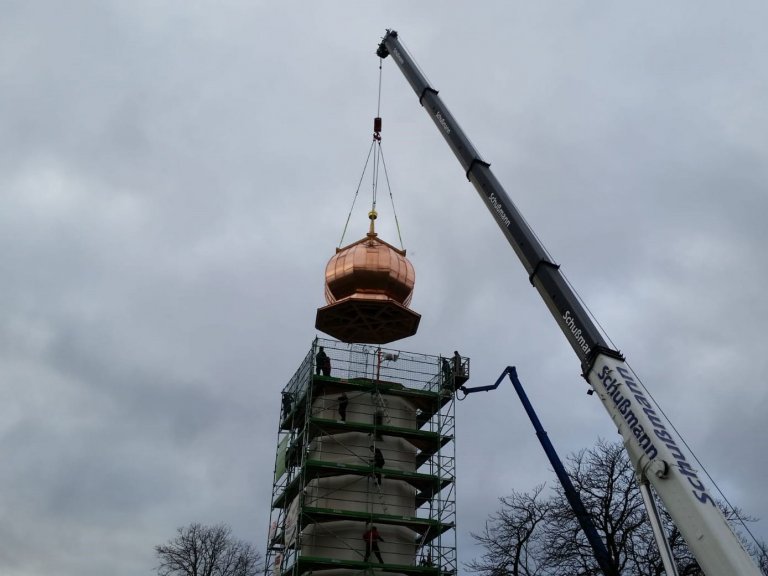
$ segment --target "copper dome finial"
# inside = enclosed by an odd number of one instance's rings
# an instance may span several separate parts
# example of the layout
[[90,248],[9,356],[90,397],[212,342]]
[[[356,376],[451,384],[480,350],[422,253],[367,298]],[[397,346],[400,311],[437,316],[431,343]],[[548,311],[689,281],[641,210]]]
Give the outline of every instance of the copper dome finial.
[[344,342],[383,344],[415,334],[421,317],[408,308],[415,283],[415,270],[403,251],[399,250],[377,237],[374,226],[377,215],[374,209],[369,212],[370,228],[365,237],[343,248],[339,248],[326,266],[325,295],[328,305],[317,310],[316,328]]
[[369,212],[368,216],[370,220],[370,228],[368,234],[369,237],[376,237],[377,235],[374,228],[374,224],[377,217],[377,213],[375,209],[373,209]]

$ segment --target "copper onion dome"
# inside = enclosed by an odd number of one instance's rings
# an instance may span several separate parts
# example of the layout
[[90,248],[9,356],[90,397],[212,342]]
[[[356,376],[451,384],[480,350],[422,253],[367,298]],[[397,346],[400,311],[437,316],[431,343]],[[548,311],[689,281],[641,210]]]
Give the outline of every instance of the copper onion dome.
[[343,248],[339,248],[326,266],[325,281],[325,295],[328,305],[317,310],[316,328],[344,342],[384,344],[410,336],[416,333],[421,316],[407,307],[411,300],[415,281],[415,271],[404,250],[399,250],[377,237],[373,227],[376,214],[373,210],[369,215],[371,222],[370,230],[365,237]]

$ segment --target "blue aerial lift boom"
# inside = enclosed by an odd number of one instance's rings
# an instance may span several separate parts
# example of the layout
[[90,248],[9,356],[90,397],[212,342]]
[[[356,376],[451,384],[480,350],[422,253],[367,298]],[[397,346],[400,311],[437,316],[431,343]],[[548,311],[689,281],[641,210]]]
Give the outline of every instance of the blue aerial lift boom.
[[513,385],[533,425],[540,442],[553,468],[564,491],[567,500],[576,515],[577,519],[591,546],[597,562],[605,576],[620,576],[619,572],[612,561],[604,542],[600,537],[590,515],[585,508],[582,501],[560,459],[529,400],[517,375],[516,368],[509,365],[501,374],[493,385],[458,388],[466,395],[477,392],[496,390],[507,375]]

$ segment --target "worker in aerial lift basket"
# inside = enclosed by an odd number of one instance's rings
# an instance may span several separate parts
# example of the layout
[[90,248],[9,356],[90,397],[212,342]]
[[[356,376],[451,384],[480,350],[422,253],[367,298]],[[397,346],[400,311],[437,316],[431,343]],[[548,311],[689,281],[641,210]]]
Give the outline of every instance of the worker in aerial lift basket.
[[366,547],[364,562],[367,562],[372,551],[373,551],[380,563],[384,564],[378,545],[379,541],[384,541],[377,529],[375,525],[371,525],[370,528],[363,533],[363,537]]
[[457,375],[463,375],[462,358],[458,351],[454,351],[453,362],[453,373]]

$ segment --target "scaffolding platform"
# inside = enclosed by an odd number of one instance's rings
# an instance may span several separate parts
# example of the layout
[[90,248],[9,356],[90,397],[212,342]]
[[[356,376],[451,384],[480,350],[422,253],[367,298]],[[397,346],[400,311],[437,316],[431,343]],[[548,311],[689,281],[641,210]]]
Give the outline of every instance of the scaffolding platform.
[[364,523],[372,523],[378,525],[388,525],[403,526],[409,528],[420,535],[419,541],[425,540],[428,542],[447,531],[455,527],[455,523],[441,522],[435,519],[410,516],[362,512],[357,512],[346,510],[304,507],[303,514],[313,522],[327,522],[341,520],[359,520]]
[[318,570],[336,569],[345,568],[359,573],[369,571],[404,574],[408,576],[452,576],[456,572],[440,572],[439,568],[434,566],[392,564],[386,563],[382,564],[371,562],[316,557],[302,556],[295,565],[289,567],[283,571],[281,575],[288,576],[295,573],[305,573]]
[[[312,389],[305,393],[310,393],[314,396],[321,392],[328,394],[362,392],[385,391],[388,395],[406,398],[414,404],[419,412],[417,417],[420,427],[431,418],[446,404],[453,401],[453,390],[459,387],[456,383],[460,380],[462,385],[468,378],[464,376],[453,376],[453,382],[442,385],[437,391],[409,388],[394,382],[379,382],[366,378],[347,379],[329,376],[312,375]],[[293,422],[304,418],[304,411],[307,399],[303,396],[294,401],[295,409],[286,415],[281,422],[281,429],[290,430],[293,426]]]
[[[453,482],[454,478],[441,478],[434,475],[403,471],[394,469],[382,468],[380,473],[388,479],[406,481],[417,490],[416,497],[416,507],[430,500],[432,496]],[[314,478],[318,478],[348,474],[362,476],[370,476],[375,472],[371,466],[354,465],[314,460],[306,460],[305,465],[307,474]],[[298,494],[301,483],[301,478],[297,476],[279,495],[277,499],[272,503],[273,508],[283,508]]]

